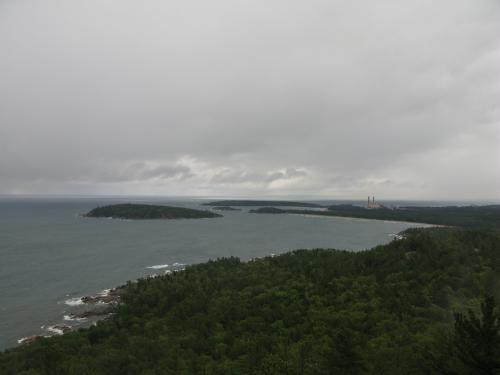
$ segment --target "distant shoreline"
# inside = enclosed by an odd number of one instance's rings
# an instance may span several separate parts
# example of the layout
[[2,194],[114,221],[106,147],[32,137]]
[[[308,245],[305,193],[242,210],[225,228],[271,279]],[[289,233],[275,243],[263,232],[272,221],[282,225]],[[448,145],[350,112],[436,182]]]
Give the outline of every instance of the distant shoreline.
[[436,224],[421,222],[417,222],[397,220],[390,220],[370,218],[353,217],[347,216],[323,215],[313,214],[309,213],[305,214],[295,213],[286,213],[286,215],[302,216],[307,217],[317,218],[336,219],[345,219],[357,221],[374,221],[392,223],[399,223],[417,225],[425,225],[431,227],[453,227],[448,225]]
[[249,211],[250,213],[261,214],[293,214],[317,216],[330,217],[341,217],[355,219],[378,220],[396,222],[402,222],[461,228],[468,228],[500,230],[500,205],[474,206],[418,207],[412,206],[393,208],[395,209],[383,207],[370,209],[361,206],[347,205],[336,205],[334,206],[329,206],[327,210],[321,211],[302,209],[285,209],[274,207],[263,207]]

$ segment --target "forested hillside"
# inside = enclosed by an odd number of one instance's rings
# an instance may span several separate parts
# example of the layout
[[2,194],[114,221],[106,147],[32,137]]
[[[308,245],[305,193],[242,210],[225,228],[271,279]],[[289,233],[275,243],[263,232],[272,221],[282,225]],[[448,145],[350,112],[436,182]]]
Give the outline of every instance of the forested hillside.
[[[89,329],[35,342],[0,354],[0,374],[266,374],[439,374],[446,373],[465,374],[488,373],[499,362],[497,311],[487,306],[482,313],[492,313],[484,327],[475,320],[484,296],[490,294],[498,298],[500,267],[500,237],[496,234],[482,231],[433,228],[407,230],[403,239],[360,253],[332,250],[294,251],[280,256],[254,260],[244,263],[235,258],[223,259],[189,267],[185,271],[128,284],[126,293],[114,317]],[[475,365],[477,358],[490,366],[488,372],[482,372]],[[483,350],[482,332],[489,329],[487,350]],[[472,315],[453,315],[464,311],[472,308]],[[479,333],[469,334],[476,327]]]

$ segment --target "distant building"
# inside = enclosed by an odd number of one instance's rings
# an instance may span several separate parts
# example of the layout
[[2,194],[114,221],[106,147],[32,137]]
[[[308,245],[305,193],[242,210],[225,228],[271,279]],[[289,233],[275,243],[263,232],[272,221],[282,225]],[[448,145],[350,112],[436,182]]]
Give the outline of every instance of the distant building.
[[370,209],[376,209],[381,208],[384,206],[377,203],[375,203],[375,199],[374,195],[373,197],[368,196],[367,203],[367,204],[365,208]]

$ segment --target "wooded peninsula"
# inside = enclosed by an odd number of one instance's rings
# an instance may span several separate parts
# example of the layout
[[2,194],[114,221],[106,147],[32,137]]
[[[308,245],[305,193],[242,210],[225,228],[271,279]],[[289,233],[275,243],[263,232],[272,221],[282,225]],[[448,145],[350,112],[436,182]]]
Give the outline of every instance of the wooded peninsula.
[[398,221],[422,223],[468,228],[473,227],[477,228],[492,229],[500,228],[500,205],[474,206],[419,207],[409,207],[368,209],[363,207],[351,205],[333,205],[324,210],[310,210],[282,209],[274,207],[263,207],[250,211],[251,213],[270,214],[302,214],[324,216],[331,216],[357,218]]

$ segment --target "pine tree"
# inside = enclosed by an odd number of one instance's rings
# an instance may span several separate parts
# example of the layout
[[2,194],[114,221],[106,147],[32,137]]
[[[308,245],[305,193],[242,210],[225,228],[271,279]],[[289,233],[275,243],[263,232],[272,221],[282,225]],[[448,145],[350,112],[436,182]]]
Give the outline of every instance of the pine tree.
[[500,316],[495,306],[495,299],[490,296],[485,298],[481,306],[481,317],[476,316],[475,312],[469,311],[467,315],[463,314],[455,314],[455,323],[454,344],[458,357],[462,363],[475,373],[491,375],[496,374],[500,368]]

